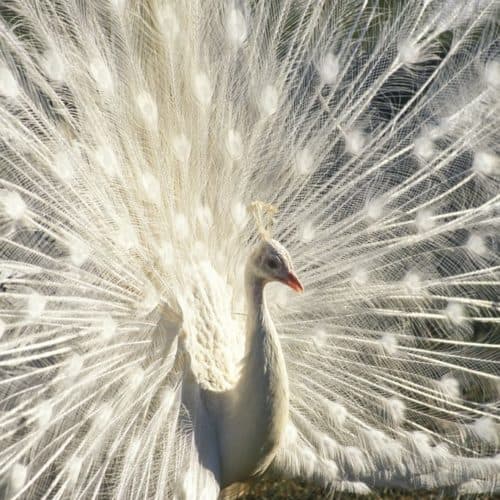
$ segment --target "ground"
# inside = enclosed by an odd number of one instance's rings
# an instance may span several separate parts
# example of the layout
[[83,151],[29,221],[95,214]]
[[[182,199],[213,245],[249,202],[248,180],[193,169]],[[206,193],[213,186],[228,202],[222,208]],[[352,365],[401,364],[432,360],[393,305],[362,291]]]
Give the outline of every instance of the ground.
[[[239,497],[239,500],[314,500],[321,499],[344,500],[384,500],[388,499],[395,500],[421,500],[456,499],[457,495],[448,495],[441,493],[436,493],[419,491],[415,492],[406,492],[394,490],[388,490],[377,492],[367,496],[358,496],[351,494],[330,492],[310,484],[304,482],[288,481],[262,481],[257,483],[245,494]],[[484,500],[496,498],[500,499],[500,496],[495,497],[486,495],[478,495],[476,496],[460,496],[461,500],[469,499],[480,500]]]

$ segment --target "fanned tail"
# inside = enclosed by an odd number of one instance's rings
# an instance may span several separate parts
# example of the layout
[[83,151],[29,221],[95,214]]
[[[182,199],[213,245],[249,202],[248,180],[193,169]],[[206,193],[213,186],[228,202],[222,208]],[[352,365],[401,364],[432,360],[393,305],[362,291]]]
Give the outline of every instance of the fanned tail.
[[289,249],[306,292],[292,299],[282,288],[269,289],[269,300],[284,350],[291,391],[290,423],[274,466],[275,473],[312,478],[334,488],[363,492],[380,485],[430,489],[450,487],[459,492],[497,491],[499,485],[499,346],[500,60],[497,34],[498,0],[470,2],[418,1],[384,9],[385,3],[348,0],[309,2],[132,1],[10,0],[2,3],[0,25],[0,477],[5,493],[15,498],[120,497],[217,497],[218,469],[214,427],[203,404],[203,388],[225,389],[234,382],[243,353],[243,260],[256,237],[246,206],[257,198],[278,207],[273,236]]

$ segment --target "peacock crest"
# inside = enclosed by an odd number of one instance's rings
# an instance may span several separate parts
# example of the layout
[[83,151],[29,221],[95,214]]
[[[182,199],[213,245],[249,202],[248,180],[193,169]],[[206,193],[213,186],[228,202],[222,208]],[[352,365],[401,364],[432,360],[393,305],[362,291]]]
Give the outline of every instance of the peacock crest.
[[275,219],[274,219],[277,212],[277,208],[271,204],[260,201],[254,201],[249,206],[250,213],[252,214],[258,233],[262,239],[270,239],[272,236],[272,231]]

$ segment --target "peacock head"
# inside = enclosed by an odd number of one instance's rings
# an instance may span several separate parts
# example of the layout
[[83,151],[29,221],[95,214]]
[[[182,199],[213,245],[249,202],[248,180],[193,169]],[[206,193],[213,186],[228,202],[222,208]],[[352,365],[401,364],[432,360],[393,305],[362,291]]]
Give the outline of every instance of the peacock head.
[[295,273],[290,255],[284,247],[278,241],[271,239],[262,239],[252,252],[249,263],[252,269],[254,275],[263,280],[264,284],[275,281],[283,283],[290,287],[297,292],[301,292],[305,289],[297,277]]
[[273,205],[260,201],[255,201],[250,204],[249,208],[254,218],[260,238],[260,242],[256,246],[251,254],[248,264],[248,268],[254,276],[262,280],[263,284],[275,281],[283,283],[290,287],[297,292],[302,292],[304,289],[297,277],[295,273],[290,255],[284,247],[277,241],[271,238],[271,231],[274,221],[274,216],[277,210]]

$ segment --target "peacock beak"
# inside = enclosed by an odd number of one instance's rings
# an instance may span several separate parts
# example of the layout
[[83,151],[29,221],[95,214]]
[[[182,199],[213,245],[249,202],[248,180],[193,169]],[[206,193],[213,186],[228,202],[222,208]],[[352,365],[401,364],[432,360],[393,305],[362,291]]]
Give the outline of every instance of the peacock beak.
[[294,273],[290,271],[287,276],[283,281],[283,282],[295,291],[297,292],[301,292],[305,291],[303,286],[297,277]]

